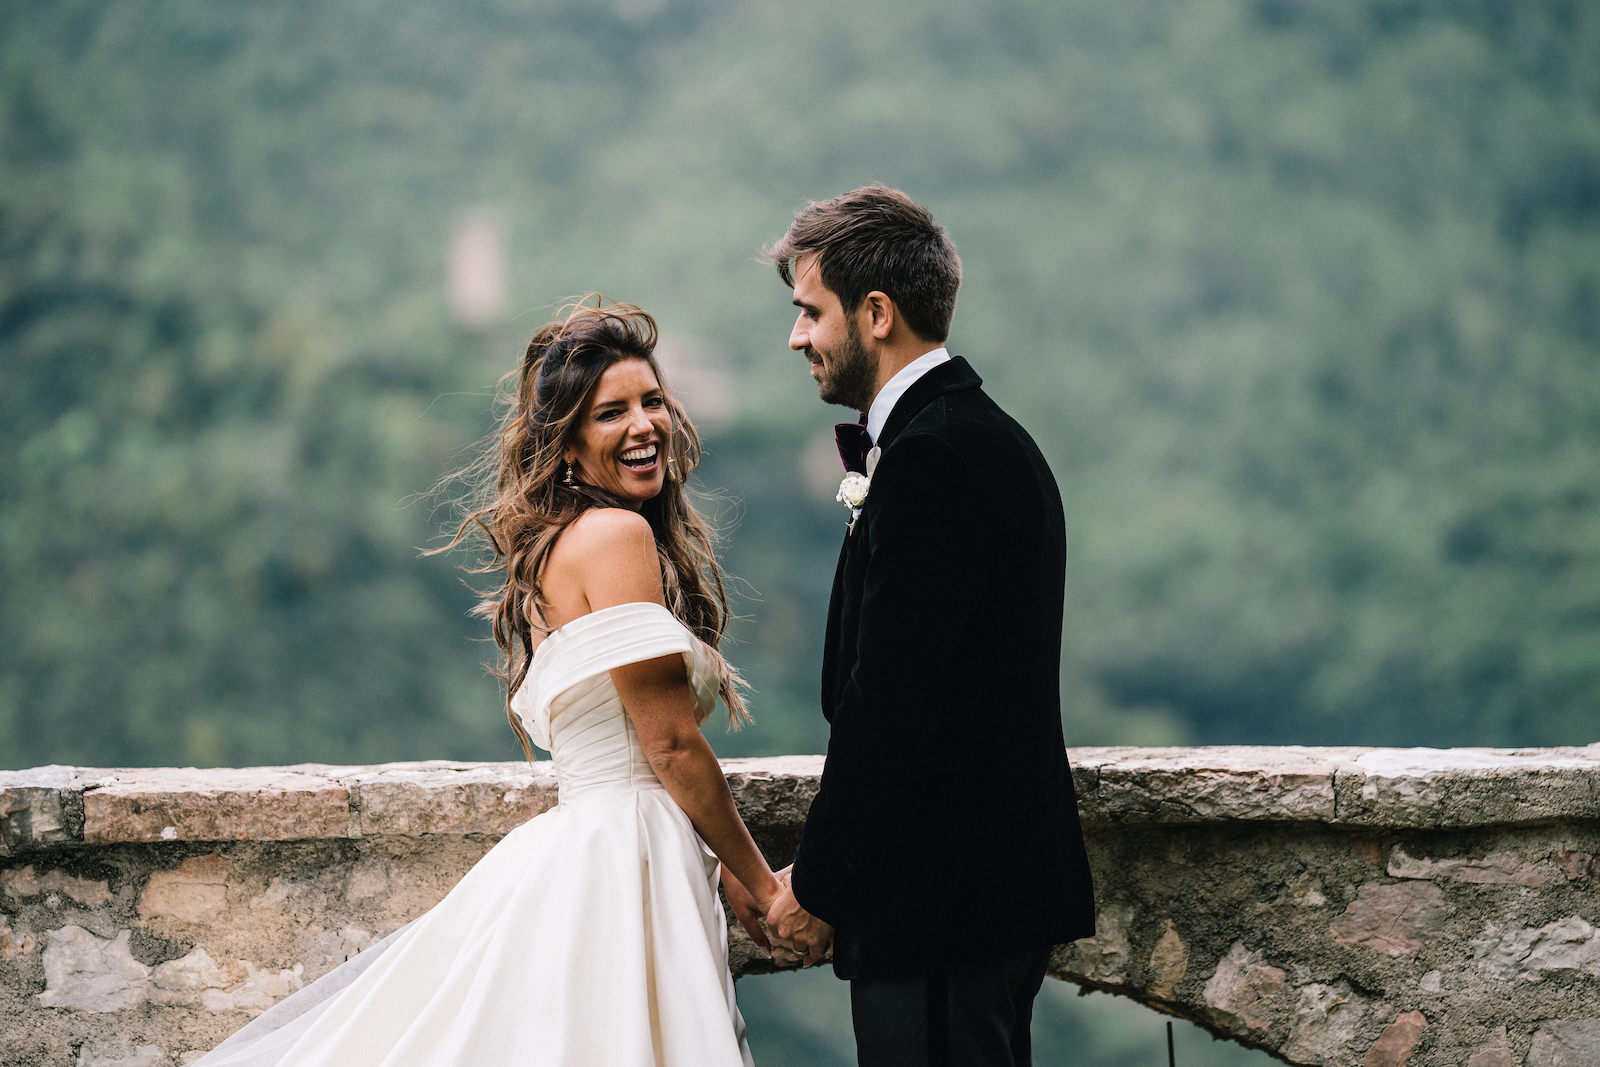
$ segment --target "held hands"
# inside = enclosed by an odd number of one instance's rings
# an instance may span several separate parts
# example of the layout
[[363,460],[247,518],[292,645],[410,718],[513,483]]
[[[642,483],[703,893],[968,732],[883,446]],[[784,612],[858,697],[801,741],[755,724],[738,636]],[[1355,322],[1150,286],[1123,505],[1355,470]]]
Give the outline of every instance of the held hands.
[[721,872],[724,891],[729,905],[740,924],[756,944],[769,951],[774,961],[780,964],[809,966],[819,962],[831,947],[833,936],[832,926],[816,918],[799,905],[791,887],[788,867],[778,873],[778,891],[764,900],[758,898],[724,866]]
[[[770,951],[772,946],[762,924],[766,914],[766,908],[724,865],[721,870],[722,883],[730,907],[741,925],[756,944]],[[767,905],[776,900],[775,896]]]
[[768,910],[766,916],[767,925],[773,944],[773,958],[781,963],[798,962],[806,967],[818,963],[831,947],[834,927],[807,912],[799,903],[794,894],[791,882],[790,868],[786,868],[778,874],[783,890]]

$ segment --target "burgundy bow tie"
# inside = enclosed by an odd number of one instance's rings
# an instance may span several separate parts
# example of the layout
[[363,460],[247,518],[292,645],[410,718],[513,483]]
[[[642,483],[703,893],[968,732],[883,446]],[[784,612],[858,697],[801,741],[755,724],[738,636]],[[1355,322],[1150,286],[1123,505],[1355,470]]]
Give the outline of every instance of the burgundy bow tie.
[[865,414],[859,423],[843,423],[835,425],[835,439],[839,454],[846,471],[866,474],[866,455],[872,447],[872,441],[865,425]]

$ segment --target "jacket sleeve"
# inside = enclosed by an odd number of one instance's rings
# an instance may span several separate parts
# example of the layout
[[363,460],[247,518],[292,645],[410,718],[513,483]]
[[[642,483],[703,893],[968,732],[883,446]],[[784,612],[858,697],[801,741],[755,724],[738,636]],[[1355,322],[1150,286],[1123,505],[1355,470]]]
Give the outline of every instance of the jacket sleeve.
[[854,536],[868,538],[853,664],[834,708],[827,756],[819,790],[808,815],[792,874],[797,899],[812,913],[834,925],[859,919],[866,885],[879,886],[898,866],[925,858],[937,828],[927,806],[949,776],[948,761],[970,716],[952,700],[952,686],[972,605],[973,553],[986,551],[983,490],[971,464],[943,438],[919,433],[902,437],[883,453]]

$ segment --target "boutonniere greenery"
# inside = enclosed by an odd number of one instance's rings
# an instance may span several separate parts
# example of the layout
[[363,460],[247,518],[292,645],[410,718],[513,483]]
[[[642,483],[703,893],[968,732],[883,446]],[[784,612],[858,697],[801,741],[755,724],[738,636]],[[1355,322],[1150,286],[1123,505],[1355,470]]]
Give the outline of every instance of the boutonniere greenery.
[[854,472],[846,472],[835,499],[850,510],[850,521],[848,532],[852,533],[856,522],[859,517],[870,492],[871,480],[882,450],[875,446],[866,455],[866,473]]

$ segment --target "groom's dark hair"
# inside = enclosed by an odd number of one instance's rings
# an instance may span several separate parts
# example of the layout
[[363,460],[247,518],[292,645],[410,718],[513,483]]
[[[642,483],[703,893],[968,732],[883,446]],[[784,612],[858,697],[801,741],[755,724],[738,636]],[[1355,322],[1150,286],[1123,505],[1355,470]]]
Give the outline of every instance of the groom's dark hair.
[[793,288],[795,261],[814,253],[818,256],[823,284],[838,297],[845,312],[856,310],[869,292],[877,290],[889,296],[911,330],[924,340],[946,341],[961,279],[961,263],[952,242],[928,212],[900,191],[881,185],[870,185],[826,201],[809,203],[796,217],[784,236],[765,252],[787,286]]

